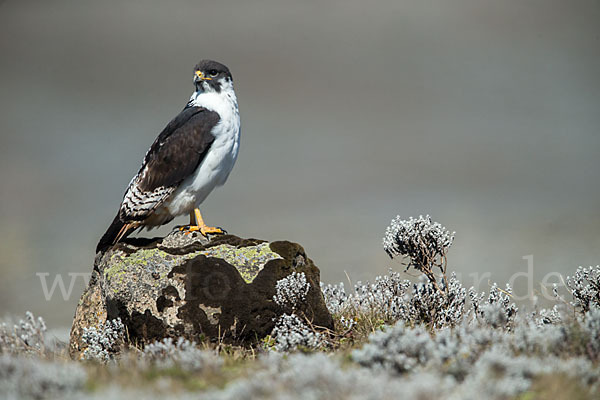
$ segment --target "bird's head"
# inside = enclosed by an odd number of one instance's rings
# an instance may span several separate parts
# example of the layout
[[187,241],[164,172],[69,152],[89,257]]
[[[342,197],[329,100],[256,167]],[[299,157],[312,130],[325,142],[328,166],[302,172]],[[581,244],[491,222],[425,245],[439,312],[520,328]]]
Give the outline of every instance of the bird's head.
[[201,60],[194,68],[194,83],[196,88],[196,92],[215,92],[220,93],[225,86],[229,87],[232,83],[232,76],[228,68],[224,65],[218,62],[210,60]]

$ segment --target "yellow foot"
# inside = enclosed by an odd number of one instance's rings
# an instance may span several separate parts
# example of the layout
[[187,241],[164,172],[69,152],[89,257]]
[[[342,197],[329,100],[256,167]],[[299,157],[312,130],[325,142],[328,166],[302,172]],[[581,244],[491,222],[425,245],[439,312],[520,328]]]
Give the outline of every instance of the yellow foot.
[[209,234],[224,234],[227,232],[221,228],[216,227],[212,227],[204,225],[205,226],[187,225],[189,226],[185,226],[179,227],[180,232],[181,231],[185,231],[185,235],[191,234],[193,232],[199,231],[204,237],[208,237]]

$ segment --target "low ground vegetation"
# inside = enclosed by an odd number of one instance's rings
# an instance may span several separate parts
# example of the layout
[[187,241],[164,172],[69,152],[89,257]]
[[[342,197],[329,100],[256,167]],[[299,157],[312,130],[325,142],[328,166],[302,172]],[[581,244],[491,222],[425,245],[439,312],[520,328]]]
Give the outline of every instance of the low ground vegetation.
[[70,361],[65,343],[58,343],[47,338],[45,322],[28,312],[23,320],[3,322],[0,326],[0,392],[8,398],[48,398],[81,399],[128,398],[285,399],[394,399],[400,396],[411,399],[512,399],[597,399],[600,394],[600,267],[579,268],[566,281],[568,293],[560,294],[555,289],[556,303],[551,309],[525,309],[512,302],[511,287],[494,285],[485,293],[464,287],[453,274],[446,275],[446,254],[455,236],[426,216],[406,221],[395,219],[385,235],[384,246],[391,256],[405,259],[407,266],[422,272],[423,278],[415,283],[404,278],[402,273],[393,271],[370,282],[359,282],[347,288],[342,284],[321,286],[326,303],[335,320],[335,330],[324,330],[312,325],[298,309],[310,286],[303,274],[293,274],[278,283],[274,300],[287,311],[277,322],[272,334],[255,347],[243,348],[216,342],[193,343],[183,339],[165,339],[142,348],[126,346],[126,329],[118,319],[88,330],[83,338],[89,346],[82,361]]

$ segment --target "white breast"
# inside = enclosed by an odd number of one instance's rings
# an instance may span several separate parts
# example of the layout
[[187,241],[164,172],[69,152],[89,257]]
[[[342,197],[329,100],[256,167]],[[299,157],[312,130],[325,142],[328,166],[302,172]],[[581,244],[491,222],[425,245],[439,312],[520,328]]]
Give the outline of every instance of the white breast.
[[205,157],[194,174],[187,178],[165,203],[163,209],[173,216],[181,215],[189,212],[202,203],[215,187],[223,185],[228,177],[238,156],[240,136],[240,119],[236,96],[231,81],[222,82],[222,89],[220,93],[214,92],[195,92],[189,101],[195,106],[204,107],[218,113],[220,117],[220,121],[212,130],[215,139]]

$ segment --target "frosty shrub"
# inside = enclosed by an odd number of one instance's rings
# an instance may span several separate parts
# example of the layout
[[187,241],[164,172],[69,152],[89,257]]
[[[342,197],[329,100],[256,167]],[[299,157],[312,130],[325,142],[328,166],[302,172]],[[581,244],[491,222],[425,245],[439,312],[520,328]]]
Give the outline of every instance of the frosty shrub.
[[538,355],[539,356],[554,355],[558,356],[563,355],[568,356],[575,355],[572,347],[569,342],[573,336],[573,326],[560,324],[539,324],[535,316],[529,317],[525,316],[515,320],[515,327],[511,330],[512,335],[506,334],[504,340],[512,351],[518,354]]
[[45,333],[47,329],[43,318],[39,317],[36,319],[31,312],[27,311],[25,318],[20,320],[17,324],[5,323],[0,324],[0,353],[42,352],[45,348]]
[[511,301],[512,289],[507,283],[504,290],[500,289],[495,282],[490,289],[489,295],[485,299],[485,292],[477,293],[474,288],[470,288],[469,293],[474,316],[489,325],[496,328],[501,327],[510,327],[518,311],[518,307]]
[[542,309],[538,311],[533,312],[530,318],[535,321],[536,325],[541,326],[551,324],[559,324],[563,319],[560,313],[557,305],[554,305],[552,309],[548,310],[549,309]]
[[566,285],[574,300],[571,304],[583,313],[585,313],[589,311],[593,305],[600,308],[600,266],[590,267],[587,268],[579,267],[576,271],[573,277],[568,276],[566,280]]
[[86,380],[86,372],[79,363],[54,362],[22,356],[8,354],[0,355],[0,397],[10,399],[22,398],[27,399],[66,398],[82,389]]
[[505,343],[506,339],[504,334],[490,329],[476,326],[465,321],[453,329],[446,328],[437,331],[433,334],[422,326],[409,327],[400,322],[379,332],[370,335],[369,340],[361,349],[353,350],[352,359],[364,367],[373,368],[393,375],[417,372],[421,370],[434,368],[456,379],[461,379],[468,374],[473,363],[486,348],[496,343]]
[[445,294],[440,293],[431,282],[420,282],[412,286],[412,289],[400,308],[402,312],[397,315],[398,319],[408,321],[412,324],[426,323],[436,328],[441,328],[447,326],[453,326],[459,323],[463,316],[466,301],[467,297],[465,288],[462,286],[454,274],[452,274],[446,285],[443,286]]
[[582,325],[584,330],[588,336],[588,343],[586,347],[587,353],[590,358],[594,361],[600,361],[600,307],[594,305],[591,308],[584,316],[584,320],[582,321]]
[[[354,287],[354,292],[347,296],[345,296],[344,307],[349,310],[368,313],[373,312],[389,318],[394,318],[400,311],[401,305],[408,289],[411,284],[408,280],[403,279],[399,273],[391,271],[387,276],[378,276],[372,284],[368,282],[364,284],[359,281]],[[340,297],[338,304],[343,300]],[[338,289],[338,293],[342,292]]]
[[310,285],[307,281],[305,274],[294,272],[276,282],[276,293],[272,299],[288,313],[279,316],[270,336],[275,340],[273,348],[278,351],[283,352],[287,352],[292,351],[300,347],[306,349],[315,349],[324,344],[324,339],[321,334],[310,328],[296,315],[292,312],[297,312],[302,309],[302,306],[310,289]]
[[180,337],[175,340],[168,338],[153,343],[146,346],[142,354],[142,360],[159,369],[167,369],[177,367],[190,372],[196,372],[208,370],[217,370],[222,366],[223,360],[218,357],[214,351],[204,350],[200,349],[197,344]]
[[83,358],[89,360],[93,360],[102,362],[106,362],[114,358],[122,349],[125,336],[125,328],[119,317],[119,319],[110,320],[98,327],[85,328],[81,338],[83,343],[87,346],[83,353]]
[[[357,320],[368,319],[371,327],[376,326],[378,320],[391,325],[400,319],[411,325],[425,324],[430,327],[438,329],[458,325],[467,314],[494,327],[509,327],[518,310],[511,300],[511,288],[507,285],[506,289],[500,289],[495,285],[491,288],[488,296],[471,288],[468,293],[453,273],[448,280],[445,274],[446,268],[446,254],[455,236],[438,223],[432,221],[429,216],[402,220],[398,215],[387,229],[383,241],[384,249],[390,257],[401,256],[409,260],[408,267],[413,267],[424,273],[425,278],[415,284],[404,278],[398,272],[390,271],[388,275],[376,277],[374,284],[357,282],[351,290],[347,291],[342,283],[335,285],[320,285],[328,309],[345,329],[351,329]],[[442,270],[443,278],[438,284],[433,273],[434,266]],[[546,318],[551,318],[552,314],[546,314]]]
[[299,317],[293,314],[283,314],[277,321],[271,335],[275,339],[274,349],[281,352],[287,352],[292,351],[300,347],[307,349],[315,349],[324,344],[324,339],[321,334],[311,329],[301,321]]
[[424,323],[439,328],[446,326],[453,326],[460,322],[465,312],[467,292],[453,273],[447,281],[447,286],[443,285],[443,291],[438,290],[433,284],[425,279],[415,283],[403,278],[399,272],[390,271],[388,275],[377,277],[374,283],[368,283],[356,282],[352,292],[347,293],[343,284],[333,285],[320,284],[326,304],[331,313],[346,321],[352,320],[360,315],[369,315],[374,319],[380,319],[388,323],[392,323],[398,320],[402,320],[412,324]]
[[540,357],[516,356],[508,353],[503,346],[495,345],[485,352],[472,367],[471,372],[457,390],[452,398],[479,398],[500,399],[509,398],[523,394],[530,388],[534,378],[546,375],[553,376],[560,374],[576,379],[581,384],[594,390],[600,376],[598,372],[587,359],[575,358],[567,360],[554,357]]
[[311,285],[307,281],[305,274],[302,272],[298,273],[294,272],[284,278],[283,278],[276,282],[276,293],[273,299],[280,306],[289,311],[293,311],[299,309],[305,300]]
[[326,284],[320,281],[320,288],[324,297],[325,302],[328,309],[332,314],[341,314],[347,306],[348,302],[348,296],[345,290],[344,283],[340,282],[339,284]]
[[362,349],[356,350],[352,353],[353,360],[364,366],[384,371],[401,373],[414,370],[417,366],[424,365],[428,362],[433,355],[435,347],[428,332],[423,327],[419,326],[412,329],[407,329],[401,322],[381,332],[377,332],[371,335],[368,342]]
[[404,220],[399,216],[392,220],[386,231],[383,241],[384,250],[392,258],[398,256],[409,259],[407,268],[413,267],[427,276],[431,283],[439,289],[433,271],[436,266],[445,274],[446,268],[446,254],[454,239],[454,232],[450,232],[440,224],[432,221],[431,217],[428,215]]

